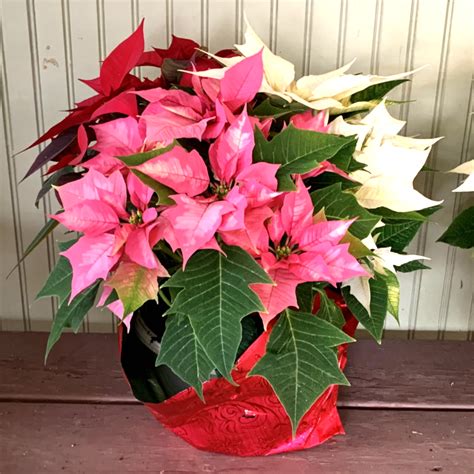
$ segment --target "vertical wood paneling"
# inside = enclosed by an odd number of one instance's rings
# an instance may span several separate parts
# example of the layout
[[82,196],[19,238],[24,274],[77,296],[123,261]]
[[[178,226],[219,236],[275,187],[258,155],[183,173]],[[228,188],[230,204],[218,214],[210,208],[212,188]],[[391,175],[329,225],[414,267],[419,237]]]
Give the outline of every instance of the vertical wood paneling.
[[[49,326],[54,309],[49,299],[31,304],[56,256],[51,244],[34,254],[6,281],[2,279],[45,220],[45,213],[55,209],[55,201],[46,201],[38,211],[32,204],[41,180],[37,175],[17,186],[38,149],[32,150],[13,158],[13,154],[31,142],[35,136],[63,116],[61,111],[91,94],[90,89],[76,79],[97,77],[99,62],[145,17],[146,46],[166,47],[173,34],[192,38],[214,51],[229,47],[243,39],[245,14],[256,31],[273,50],[294,62],[297,75],[325,72],[358,57],[352,71],[391,74],[429,64],[428,68],[418,73],[412,81],[390,96],[395,99],[416,101],[392,107],[392,114],[409,121],[404,134],[426,137],[440,135],[446,138],[436,146],[430,160],[431,166],[445,171],[472,157],[472,37],[469,43],[473,3],[468,0],[251,0],[4,0],[1,7],[1,113],[0,148],[2,152],[0,210],[0,256],[1,274],[0,329],[41,330]],[[401,324],[388,319],[386,329],[403,329],[405,337],[450,337],[473,338],[474,318],[472,306],[473,280],[473,262],[467,251],[453,249],[435,242],[454,216],[467,206],[474,204],[472,195],[455,195],[450,192],[460,178],[452,174],[438,173],[422,177],[416,185],[435,199],[445,198],[445,207],[425,228],[409,251],[424,254],[432,258],[430,272],[402,275]],[[88,331],[114,331],[115,323],[107,312],[92,311],[84,328]],[[141,76],[151,75],[150,68],[142,68]],[[61,232],[56,232],[54,239],[62,238]]]
[[[17,152],[32,142],[38,132],[37,115],[40,111],[34,92],[34,84],[37,80],[33,58],[34,53],[34,33],[31,29],[31,20],[28,16],[28,2],[3,2],[3,30],[5,69],[10,105],[11,143],[11,152]],[[38,148],[9,159],[14,160],[15,171],[11,179],[12,186],[17,187],[17,215],[20,221],[18,231],[18,246],[21,253],[44,223],[45,216],[44,210],[35,208],[33,204],[35,195],[42,181],[38,174],[29,178],[20,184],[17,184],[27,171]],[[48,329],[52,316],[52,309],[50,300],[42,300],[32,304],[48,273],[49,264],[47,248],[43,247],[43,251],[36,252],[25,262],[23,275],[25,330],[40,329]]]
[[242,16],[239,10],[230,2],[223,0],[209,0],[207,7],[207,21],[204,23],[207,30],[206,35],[207,41],[202,44],[208,47],[209,51],[216,52],[223,49],[228,49],[239,40],[238,36],[241,29]]
[[21,254],[21,227],[18,200],[18,193],[15,185],[16,165],[13,159],[13,147],[9,97],[3,36],[3,11],[0,11],[0,71],[1,101],[0,101],[2,124],[0,131],[0,146],[2,158],[0,162],[1,183],[0,230],[1,239],[0,252],[0,276],[2,280],[0,295],[0,322],[1,330],[27,330],[27,306],[25,282],[26,277],[24,264],[20,265],[17,271],[9,280],[5,279],[7,271],[15,265]]
[[312,7],[312,16],[311,51],[311,55],[309,59],[309,72],[312,74],[321,74],[337,67],[338,65],[339,41],[340,14],[344,0],[336,0],[332,2],[328,2],[325,0],[314,0]]
[[[294,64],[297,77],[301,76],[303,71],[305,35],[305,26],[306,0],[280,0],[278,3],[278,10],[273,9],[276,19],[274,28],[275,30],[276,53],[286,58],[291,58]],[[295,24],[300,25],[299,29],[294,27]]]

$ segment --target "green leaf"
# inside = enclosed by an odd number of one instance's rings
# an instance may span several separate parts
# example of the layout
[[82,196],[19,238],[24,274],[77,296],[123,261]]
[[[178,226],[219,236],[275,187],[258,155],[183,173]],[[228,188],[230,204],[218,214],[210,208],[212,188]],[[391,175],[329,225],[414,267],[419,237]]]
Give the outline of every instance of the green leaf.
[[257,363],[249,375],[259,375],[268,380],[286,411],[291,421],[294,436],[300,421],[318,397],[332,384],[350,385],[339,367],[335,347],[341,344],[354,341],[349,336],[328,322],[309,313],[304,313],[287,309],[280,315],[277,323],[271,333],[266,349],[266,353]]
[[374,100],[380,100],[394,88],[400,85],[405,82],[410,81],[407,79],[403,79],[399,80],[394,80],[370,86],[363,90],[354,94],[350,98],[350,103],[362,102],[366,102]]
[[419,260],[415,260],[406,263],[400,266],[396,266],[395,268],[397,272],[406,273],[419,270],[430,269],[430,268]]
[[345,319],[341,310],[336,304],[333,300],[328,297],[325,291],[319,291],[320,299],[320,306],[318,311],[316,314],[317,316],[331,324],[341,329],[345,323]]
[[395,252],[400,253],[405,249],[417,234],[422,224],[427,221],[429,216],[441,208],[441,206],[433,206],[433,207],[419,211],[406,212],[400,213],[384,208],[379,208],[371,210],[372,213],[382,216],[382,220],[385,225],[374,230],[374,235],[378,235],[377,242],[377,247],[390,247]]
[[383,217],[385,221],[410,220],[417,220],[425,222],[429,216],[433,214],[442,208],[442,206],[439,205],[416,211],[401,212],[397,212],[387,208],[382,207],[376,208],[370,211],[375,214]]
[[313,288],[313,282],[308,282],[297,285],[296,292],[298,306],[299,310],[306,313],[312,313],[313,305],[314,301],[315,291]]
[[67,166],[63,168],[52,174],[44,181],[35,201],[35,205],[38,209],[40,200],[50,191],[52,187],[57,185],[64,184],[64,181],[71,180],[78,178],[82,175],[74,172],[74,167],[70,166]]
[[381,275],[375,274],[375,277],[369,280],[370,294],[370,314],[366,309],[350,292],[350,287],[346,286],[342,288],[342,294],[349,309],[357,319],[368,331],[372,335],[376,341],[380,343],[383,331],[384,323],[387,312],[388,302],[388,292],[387,285],[384,279]]
[[346,232],[345,236],[341,239],[340,243],[349,243],[349,253],[357,259],[373,255],[373,252],[367,247],[363,244],[361,240],[354,236],[350,232]]
[[111,277],[106,281],[106,285],[115,289],[124,307],[123,314],[127,315],[133,312],[142,306],[146,301],[156,299],[158,291],[158,269],[149,269],[132,262],[124,261],[119,264],[117,269]]
[[158,197],[158,203],[161,205],[172,205],[176,203],[168,197],[176,192],[172,190],[172,189],[162,184],[145,174],[140,171],[135,169],[131,169],[132,173],[138,177],[143,183],[155,191]]
[[263,327],[263,323],[260,317],[257,313],[248,315],[241,320],[242,330],[242,338],[237,352],[236,361],[240,358],[243,354],[251,345],[264,331]]
[[[58,297],[60,305],[68,298],[71,292],[72,274],[72,268],[68,259],[64,256],[60,256],[53,270],[50,274],[45,284],[38,294],[37,298],[56,296]],[[61,252],[65,251],[77,242],[78,238],[69,241],[57,243]]]
[[400,284],[397,276],[393,273],[385,269],[386,274],[382,276],[385,280],[387,287],[387,311],[399,322],[399,312],[400,290]]
[[100,285],[100,281],[97,281],[77,295],[69,305],[67,301],[65,301],[61,304],[54,318],[48,339],[45,356],[45,363],[52,348],[59,339],[62,333],[65,328],[72,328],[74,332],[77,332],[89,310],[93,307],[96,296]]
[[326,172],[317,176],[308,178],[305,179],[305,183],[310,186],[310,192],[330,186],[337,183],[341,183],[341,189],[344,190],[359,187],[360,183],[347,179],[335,173]]
[[453,221],[448,228],[438,240],[438,241],[446,243],[450,245],[466,249],[474,248],[474,205],[461,212]]
[[196,392],[203,400],[202,383],[208,380],[212,371],[214,370],[214,365],[207,355],[204,349],[198,340],[196,333],[191,323],[189,316],[179,313],[168,316],[166,323],[166,328],[161,343],[160,352],[156,360],[156,366],[163,364],[167,365],[176,375],[195,388]]
[[328,220],[345,220],[354,218],[358,218],[350,227],[351,234],[360,239],[367,237],[381,218],[367,211],[366,209],[359,205],[355,197],[351,194],[343,191],[339,182],[334,185],[312,192],[311,195],[316,212],[324,208]]
[[123,162],[126,166],[131,167],[138,166],[156,157],[168,152],[178,145],[175,141],[167,146],[162,148],[158,148],[153,150],[148,151],[126,156],[116,156],[116,158]]
[[118,300],[119,298],[119,297],[115,289],[114,288],[101,306],[103,307],[107,307],[110,304]]
[[271,117],[275,119],[291,114],[303,112],[309,109],[307,107],[297,102],[293,102],[289,103],[283,99],[279,102],[276,98],[268,97],[255,107],[249,112],[249,115],[260,117]]
[[49,219],[43,227],[38,233],[30,244],[24,252],[22,256],[14,267],[10,271],[7,276],[7,279],[14,271],[33,251],[43,240],[47,238],[50,233],[59,225],[59,222],[53,219]]
[[230,372],[233,367],[242,334],[240,319],[253,312],[263,311],[264,307],[256,294],[248,286],[253,283],[272,283],[271,279],[249,254],[240,248],[232,246],[223,246],[223,253],[212,250],[198,251],[187,263],[186,269],[177,271],[163,286],[184,288],[178,294],[166,314],[185,313],[189,318],[197,338],[216,368],[232,383]]
[[281,165],[277,173],[280,191],[288,191],[296,189],[291,174],[303,174],[316,168],[320,162],[334,158],[340,153],[352,155],[352,143],[357,143],[353,137],[345,137],[305,130],[296,129],[292,124],[275,136],[271,141],[267,141],[261,132],[256,127],[255,132],[255,144],[253,156],[255,162],[267,162]]
[[352,140],[347,142],[334,156],[328,159],[328,161],[336,166],[340,169],[346,172],[350,172],[359,169],[365,168],[365,166],[357,162],[353,159],[353,156],[357,142],[356,139],[356,135],[351,137],[344,137],[347,138],[352,138]]
[[415,237],[423,223],[422,221],[415,220],[411,221],[407,220],[405,221],[399,221],[396,223],[387,223],[382,227],[375,229],[374,235],[378,235],[377,241],[377,245],[379,248],[386,247],[390,247],[393,252],[401,253]]

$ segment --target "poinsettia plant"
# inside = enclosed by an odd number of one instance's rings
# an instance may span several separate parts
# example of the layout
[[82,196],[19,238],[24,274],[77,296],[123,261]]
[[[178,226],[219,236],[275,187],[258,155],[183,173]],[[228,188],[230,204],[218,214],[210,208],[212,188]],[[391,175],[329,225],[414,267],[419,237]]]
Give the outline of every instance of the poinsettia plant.
[[[84,100],[31,146],[50,140],[26,174],[46,168],[44,184],[37,201],[53,190],[61,206],[27,250],[27,254],[60,223],[67,229],[70,240],[59,243],[60,257],[39,296],[55,296],[60,301],[46,349],[48,354],[66,327],[77,331],[88,311],[95,305],[110,309],[127,329],[133,324],[134,314],[150,299],[167,308],[155,318],[167,318],[156,365],[165,364],[203,397],[202,384],[215,373],[235,384],[232,373],[242,340],[244,318],[250,317],[271,332],[267,350],[249,375],[267,378],[285,409],[295,431],[301,418],[330,384],[348,384],[338,364],[335,347],[354,340],[342,330],[345,320],[327,289],[340,295],[351,312],[378,342],[381,338],[387,313],[398,319],[399,287],[397,273],[425,268],[422,256],[405,254],[406,247],[439,204],[414,190],[413,179],[420,172],[436,139],[418,139],[397,135],[405,123],[389,115],[386,93],[406,81],[411,72],[388,77],[347,73],[352,63],[325,74],[296,78],[293,64],[273,54],[248,26],[244,44],[211,55],[192,40],[174,37],[169,48],[144,51],[143,24],[104,60],[97,78],[84,81],[96,94]],[[146,64],[162,71],[155,79],[141,78],[132,71]],[[312,314],[315,299],[319,310]]]
[[[474,248],[474,204],[462,210],[455,218],[438,240],[450,245],[466,249],[470,249]],[[469,176],[460,185],[453,190],[453,192],[474,192],[474,159],[461,164],[449,172],[451,172]]]

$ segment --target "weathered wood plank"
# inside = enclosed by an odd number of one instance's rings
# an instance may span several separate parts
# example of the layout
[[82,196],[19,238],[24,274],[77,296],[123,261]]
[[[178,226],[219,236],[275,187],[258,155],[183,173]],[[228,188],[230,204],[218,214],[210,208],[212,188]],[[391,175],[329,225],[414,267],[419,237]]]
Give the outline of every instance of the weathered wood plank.
[[[471,387],[474,376],[474,344],[468,342],[414,341],[387,340],[380,346],[369,340],[361,340],[350,348],[347,375],[353,386],[341,389],[340,406],[349,407],[374,407],[444,409],[474,409],[474,392]],[[76,335],[66,334],[51,354],[46,367],[43,366],[43,357],[47,334],[42,333],[0,333],[0,400],[117,403],[135,403],[130,391],[123,378],[118,361],[116,336],[99,334]]]
[[388,410],[371,411],[355,409],[341,410],[348,435],[338,437],[319,447],[310,450],[265,458],[237,458],[198,451],[161,427],[144,408],[136,406],[61,404],[1,403],[0,408],[0,472],[11,474],[33,472],[165,472],[196,473],[200,472],[231,473],[267,472],[278,473],[307,473],[328,472],[335,473],[368,472],[386,473],[399,472],[468,472],[474,455],[473,437],[474,413]]

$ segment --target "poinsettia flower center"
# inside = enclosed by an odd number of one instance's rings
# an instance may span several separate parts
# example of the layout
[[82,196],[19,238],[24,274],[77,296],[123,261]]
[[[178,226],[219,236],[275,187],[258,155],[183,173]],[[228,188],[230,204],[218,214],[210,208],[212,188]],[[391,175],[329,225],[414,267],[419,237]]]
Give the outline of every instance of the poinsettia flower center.
[[142,215],[141,211],[137,210],[132,210],[129,219],[129,223],[135,225],[139,225],[143,223]]
[[211,188],[214,194],[220,199],[224,199],[227,195],[231,189],[231,186],[226,184],[227,183],[220,182],[211,185]]
[[287,257],[291,254],[293,250],[290,246],[286,245],[281,246],[279,245],[278,245],[275,250],[276,255],[278,259],[281,259]]

